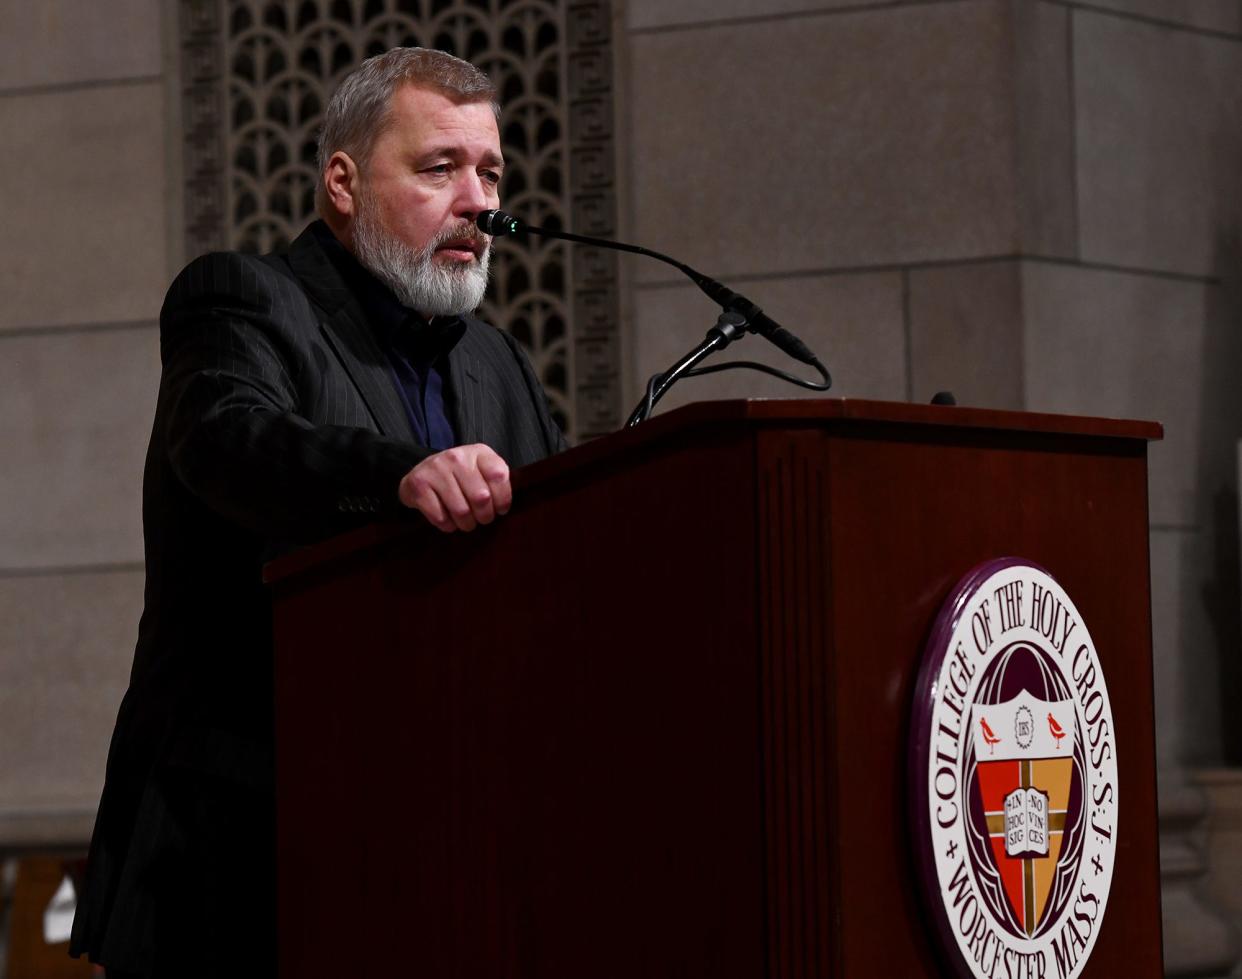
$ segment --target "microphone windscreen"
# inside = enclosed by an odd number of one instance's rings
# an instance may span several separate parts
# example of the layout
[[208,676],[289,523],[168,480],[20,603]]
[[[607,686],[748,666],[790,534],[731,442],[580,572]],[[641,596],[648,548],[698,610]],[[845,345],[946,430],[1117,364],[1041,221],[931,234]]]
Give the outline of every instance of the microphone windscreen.
[[497,237],[512,233],[519,229],[519,222],[504,211],[493,209],[481,212],[476,219],[477,226],[486,234]]

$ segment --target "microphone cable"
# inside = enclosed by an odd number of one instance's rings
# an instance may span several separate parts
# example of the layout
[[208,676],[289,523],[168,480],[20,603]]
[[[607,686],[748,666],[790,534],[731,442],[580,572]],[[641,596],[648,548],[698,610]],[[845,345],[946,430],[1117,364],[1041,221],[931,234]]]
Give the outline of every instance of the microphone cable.
[[[716,280],[667,255],[639,246],[530,225],[501,210],[486,210],[477,215],[476,224],[485,233],[495,237],[527,233],[641,255],[659,260],[679,270],[724,310],[721,318],[702,344],[667,371],[656,373],[649,378],[645,396],[626,422],[631,427],[650,417],[656,403],[678,379],[737,369],[746,369],[761,372],[809,390],[823,392],[831,387],[832,377],[822,363],[803,341],[764,314],[760,307]],[[693,366],[710,353],[739,338],[743,332],[755,333],[764,337],[792,358],[813,367],[820,375],[820,381],[808,380],[763,363],[746,360],[730,361],[704,367]],[[734,314],[740,322],[730,321],[730,328],[722,331],[721,326],[728,314]]]

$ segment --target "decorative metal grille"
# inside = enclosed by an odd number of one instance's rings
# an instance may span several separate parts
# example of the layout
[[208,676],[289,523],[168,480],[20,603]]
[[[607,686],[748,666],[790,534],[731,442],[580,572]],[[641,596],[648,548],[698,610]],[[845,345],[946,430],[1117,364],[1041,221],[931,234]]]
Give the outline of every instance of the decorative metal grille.
[[[450,51],[487,71],[496,84],[504,111],[501,134],[507,162],[503,204],[531,223],[558,228],[570,224],[588,233],[611,234],[615,218],[611,114],[610,17],[606,0],[308,0],[183,0],[181,21],[184,80],[187,251],[192,255],[220,247],[262,252],[288,244],[314,216],[315,151],[322,110],[333,88],[363,59],[398,45],[421,45]],[[579,248],[571,270],[565,244],[536,238],[529,241],[497,240],[493,281],[481,313],[522,342],[546,388],[558,419],[570,434],[588,438],[612,430],[620,423],[616,264],[611,253]],[[577,384],[572,376],[575,360],[582,364]]]

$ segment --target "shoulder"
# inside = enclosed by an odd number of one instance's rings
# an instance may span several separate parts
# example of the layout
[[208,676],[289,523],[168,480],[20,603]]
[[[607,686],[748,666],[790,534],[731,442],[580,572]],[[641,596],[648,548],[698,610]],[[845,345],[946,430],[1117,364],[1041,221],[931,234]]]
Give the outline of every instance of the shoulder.
[[175,279],[169,289],[164,304],[164,314],[185,309],[214,308],[271,315],[278,307],[303,307],[308,305],[304,290],[289,270],[287,263],[280,256],[258,256],[235,252],[212,252],[199,257],[189,263]]

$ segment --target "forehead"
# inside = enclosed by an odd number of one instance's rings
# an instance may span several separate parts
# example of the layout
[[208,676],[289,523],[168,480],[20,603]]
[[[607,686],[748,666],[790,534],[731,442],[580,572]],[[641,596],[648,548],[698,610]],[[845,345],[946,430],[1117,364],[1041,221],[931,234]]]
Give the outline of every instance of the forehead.
[[499,154],[499,136],[495,116],[489,102],[460,103],[435,90],[411,84],[401,86],[394,92],[387,124],[377,143],[381,145],[386,142],[407,150],[418,152],[452,148],[460,151]]

